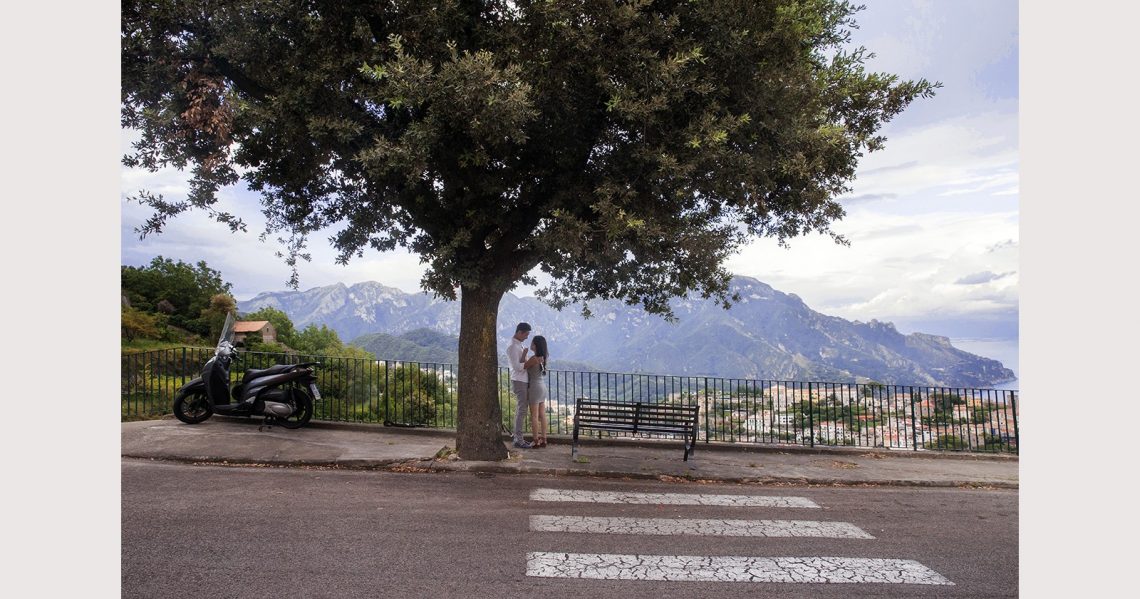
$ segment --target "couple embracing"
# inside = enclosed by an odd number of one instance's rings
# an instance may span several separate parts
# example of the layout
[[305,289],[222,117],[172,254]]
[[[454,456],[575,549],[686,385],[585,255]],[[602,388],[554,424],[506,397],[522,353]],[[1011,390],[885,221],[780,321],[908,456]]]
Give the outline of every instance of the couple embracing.
[[[545,336],[535,336],[529,347],[522,345],[530,334],[531,326],[525,322],[519,322],[506,352],[510,370],[512,390],[516,399],[516,411],[512,435],[514,447],[524,449],[546,447],[546,435],[548,424],[545,404],[547,397],[547,390],[545,382],[546,364],[548,360],[548,351]],[[531,418],[531,425],[533,442],[527,442],[523,435],[524,415],[529,411]]]

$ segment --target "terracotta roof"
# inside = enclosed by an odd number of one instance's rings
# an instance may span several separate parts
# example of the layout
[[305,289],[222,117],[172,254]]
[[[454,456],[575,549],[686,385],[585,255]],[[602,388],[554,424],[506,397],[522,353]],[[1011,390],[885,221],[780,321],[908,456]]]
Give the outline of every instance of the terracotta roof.
[[260,321],[239,321],[234,324],[234,333],[243,333],[258,332],[270,322],[266,320]]

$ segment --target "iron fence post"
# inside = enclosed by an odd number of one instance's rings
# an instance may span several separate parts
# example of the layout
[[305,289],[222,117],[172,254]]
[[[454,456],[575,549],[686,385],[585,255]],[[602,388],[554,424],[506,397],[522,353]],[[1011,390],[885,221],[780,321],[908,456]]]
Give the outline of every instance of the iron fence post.
[[389,385],[390,378],[392,374],[388,359],[384,363],[385,368],[383,394],[384,414],[385,422],[390,422],[391,418],[389,410],[390,398],[391,397]]
[[813,393],[813,383],[809,382],[808,385],[808,397],[809,419],[810,436],[809,441],[810,446],[814,448],[815,435],[814,422]]
[[1010,402],[1014,423],[1014,440],[1017,447],[1017,453],[1020,454],[1019,428],[1016,401],[1016,392],[1010,389]]
[[918,450],[919,443],[918,438],[918,433],[919,433],[916,422],[916,407],[913,387],[908,387],[911,406],[912,436],[912,442],[914,447],[914,451]]
[[131,398],[135,392],[135,388],[136,370],[134,366],[135,358],[135,354],[128,354],[126,357],[126,380],[127,392],[125,402],[122,398],[123,394],[121,389],[121,400],[126,407],[128,414],[130,413]]
[[709,420],[710,405],[708,387],[708,377],[703,377],[704,398],[705,408],[705,422],[706,444],[709,442],[711,432]]

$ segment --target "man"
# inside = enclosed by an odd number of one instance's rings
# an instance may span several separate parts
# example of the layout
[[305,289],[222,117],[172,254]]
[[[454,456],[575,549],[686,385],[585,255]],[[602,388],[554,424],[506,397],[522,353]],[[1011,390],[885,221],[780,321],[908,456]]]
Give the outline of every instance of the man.
[[516,330],[506,351],[510,374],[512,391],[516,398],[516,410],[512,435],[514,448],[527,449],[533,447],[530,442],[525,441],[523,434],[524,421],[529,411],[528,396],[528,376],[526,368],[532,366],[540,358],[532,357],[528,360],[526,356],[528,349],[522,345],[522,341],[526,340],[530,333],[531,327],[527,322],[521,322],[516,326]]

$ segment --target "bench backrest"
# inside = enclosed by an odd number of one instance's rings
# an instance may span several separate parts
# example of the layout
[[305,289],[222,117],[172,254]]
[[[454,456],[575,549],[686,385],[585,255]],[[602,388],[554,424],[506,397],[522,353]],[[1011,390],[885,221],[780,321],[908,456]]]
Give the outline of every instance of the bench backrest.
[[647,433],[695,433],[697,425],[698,405],[666,405],[662,404],[610,402],[578,398],[576,402],[575,420],[577,427]]

